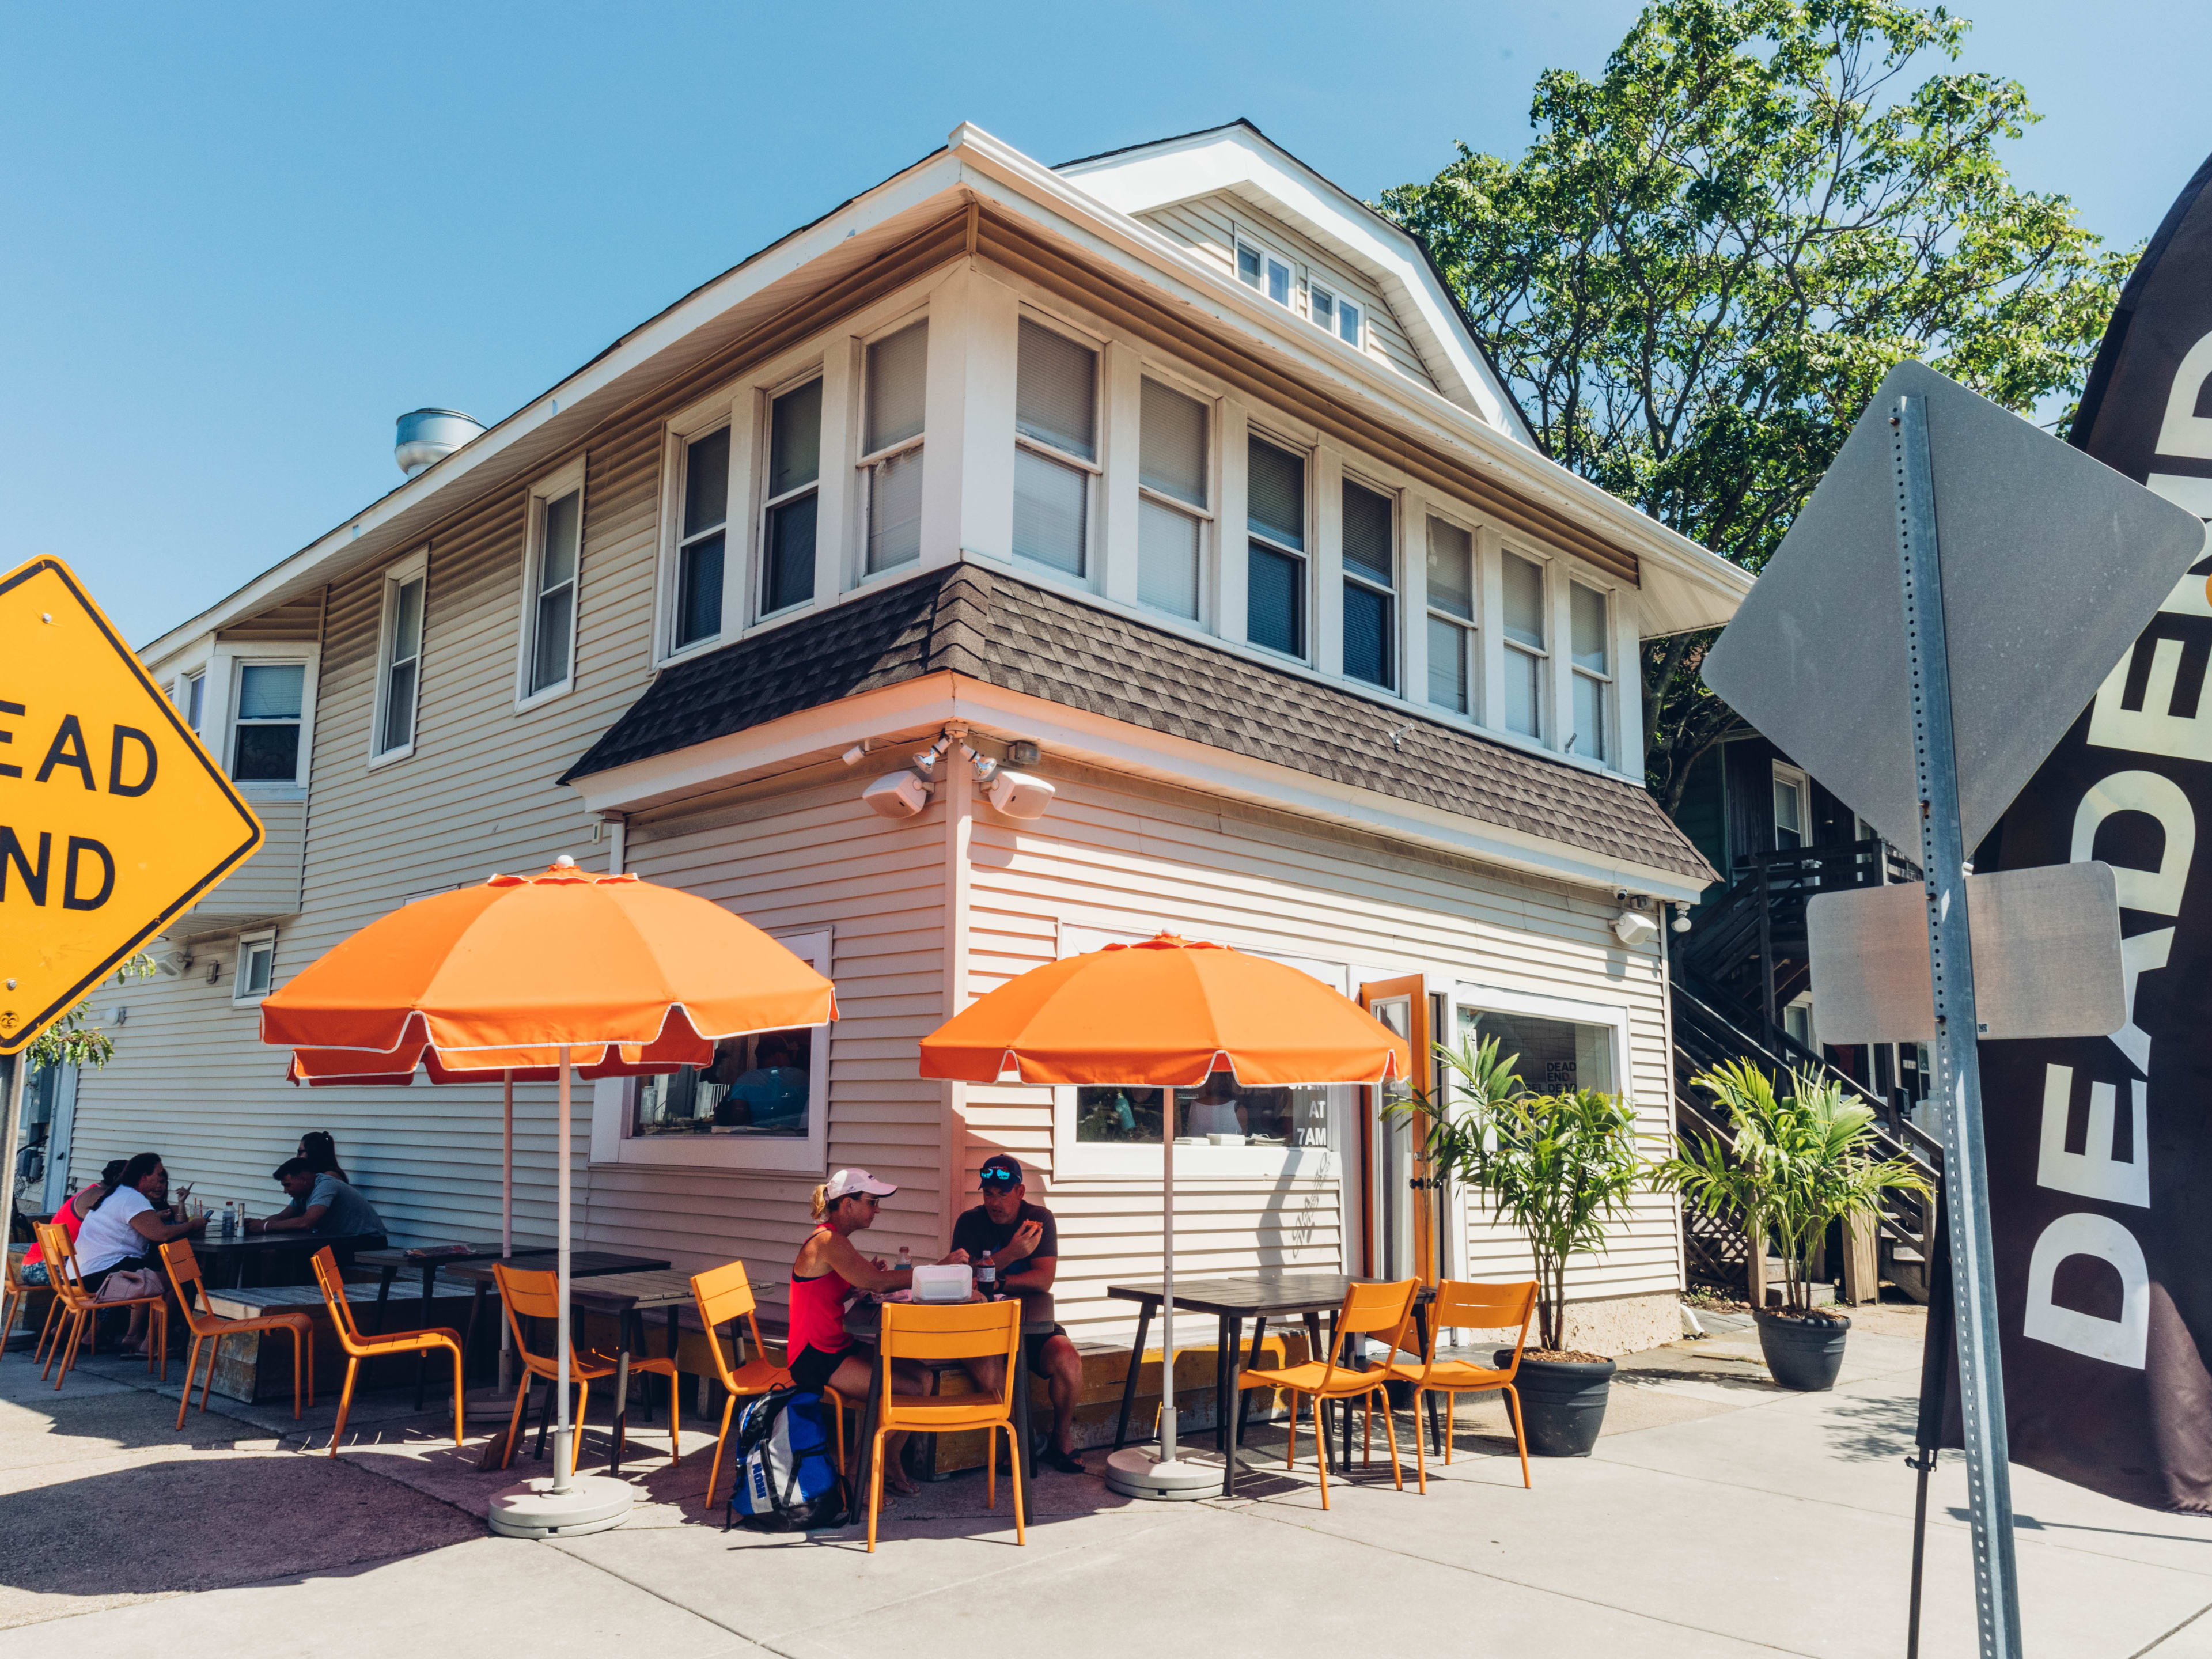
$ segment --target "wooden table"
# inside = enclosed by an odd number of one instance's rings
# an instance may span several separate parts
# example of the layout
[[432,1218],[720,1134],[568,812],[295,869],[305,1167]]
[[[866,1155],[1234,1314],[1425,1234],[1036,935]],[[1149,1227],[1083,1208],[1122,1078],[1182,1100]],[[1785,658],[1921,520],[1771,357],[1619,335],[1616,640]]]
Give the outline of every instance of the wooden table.
[[[843,1323],[848,1334],[870,1346],[877,1356],[871,1367],[870,1389],[859,1430],[854,1467],[858,1473],[851,1492],[860,1512],[864,1512],[869,1485],[874,1430],[888,1378],[881,1353],[881,1304],[865,1295],[848,1309]],[[1021,1343],[1014,1357],[1013,1413],[1017,1454],[1013,1461],[1013,1478],[1021,1483],[1021,1498],[1026,1513],[1033,1463],[1030,1425],[1030,1395],[1027,1339],[1050,1334],[1056,1329],[1049,1292],[1024,1297]],[[986,1456],[995,1462],[997,1447],[987,1444]]]
[[[619,1477],[625,1446],[629,1373],[633,1355],[645,1352],[645,1314],[654,1310],[665,1310],[669,1356],[672,1361],[678,1351],[679,1311],[695,1302],[690,1275],[668,1270],[665,1261],[657,1269],[625,1272],[598,1276],[570,1284],[571,1304],[616,1315],[621,1333],[615,1382],[614,1443],[608,1473]],[[671,1375],[668,1395],[673,1435],[677,1420],[678,1377]],[[652,1421],[649,1392],[646,1420]],[[572,1255],[571,1276],[574,1282],[575,1271]]]
[[[419,1267],[422,1275],[417,1328],[429,1327],[434,1282],[437,1273],[443,1267],[502,1255],[502,1243],[469,1243],[457,1249],[449,1245],[377,1249],[356,1252],[353,1265],[380,1270],[374,1333],[380,1335],[385,1330],[390,1292],[399,1270]],[[421,1409],[423,1401],[426,1355],[417,1354],[416,1407]],[[550,1248],[532,1243],[527,1249],[536,1251]],[[472,1305],[471,1328],[473,1332],[477,1308]],[[483,1285],[478,1285],[478,1301],[480,1304]],[[439,1253],[422,1254],[425,1249]]]
[[[1174,1297],[1176,1309],[1214,1316],[1218,1322],[1215,1439],[1224,1459],[1223,1496],[1232,1496],[1244,1426],[1242,1326],[1247,1317],[1253,1319],[1252,1352],[1258,1355],[1269,1318],[1302,1318],[1308,1334],[1310,1357],[1318,1363],[1330,1352],[1322,1337],[1321,1316],[1329,1314],[1329,1344],[1334,1341],[1335,1316],[1352,1285],[1379,1282],[1328,1272],[1272,1272],[1231,1278],[1178,1279]],[[1123,1390],[1114,1446],[1117,1451],[1124,1445],[1149,1325],[1165,1297],[1161,1280],[1108,1285],[1107,1297],[1139,1304],[1139,1322]],[[1421,1345],[1425,1348],[1426,1304],[1434,1292],[1425,1290],[1417,1297],[1414,1316]],[[1350,1464],[1352,1420],[1350,1410],[1342,1411],[1342,1466]],[[1433,1396],[1430,1405],[1432,1436],[1437,1426]],[[1163,1353],[1164,1378],[1172,1357]],[[1354,1368],[1365,1369],[1364,1357]]]
[[376,1248],[385,1243],[382,1234],[327,1235],[290,1229],[273,1233],[261,1232],[225,1239],[217,1236],[217,1224],[212,1221],[207,1231],[188,1238],[209,1286],[218,1289],[239,1289],[262,1281],[270,1263],[296,1255],[302,1261],[323,1248],[330,1247],[343,1267],[362,1247]]
[[[499,1264],[496,1247],[493,1248],[490,1259],[447,1257],[435,1263],[437,1269],[474,1286],[471,1313],[463,1337],[464,1354],[472,1353],[488,1292],[495,1284],[494,1268]],[[574,1280],[668,1269],[669,1260],[589,1250],[572,1250],[569,1262],[573,1292]],[[548,1249],[518,1253],[505,1264],[514,1270],[557,1272],[557,1251]],[[426,1276],[426,1286],[434,1281],[435,1273]],[[421,1377],[418,1361],[418,1405]]]

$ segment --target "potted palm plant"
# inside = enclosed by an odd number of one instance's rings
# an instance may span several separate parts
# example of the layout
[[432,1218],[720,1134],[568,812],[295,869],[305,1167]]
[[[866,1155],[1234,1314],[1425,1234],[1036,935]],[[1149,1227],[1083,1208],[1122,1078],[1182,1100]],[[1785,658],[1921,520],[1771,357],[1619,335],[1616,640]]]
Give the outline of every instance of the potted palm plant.
[[1735,1133],[1732,1150],[1714,1139],[1686,1142],[1657,1170],[1660,1182],[1704,1208],[1741,1212],[1753,1249],[1763,1249],[1770,1233],[1780,1245],[1784,1269],[1782,1308],[1754,1310],[1763,1354],[1776,1382],[1794,1390],[1823,1390],[1834,1385],[1851,1321],[1846,1316],[1812,1305],[1808,1262],[1832,1221],[1874,1218],[1886,1191],[1930,1191],[1919,1170],[1904,1159],[1877,1160],[1872,1154],[1874,1109],[1847,1097],[1840,1081],[1793,1073],[1790,1094],[1778,1096],[1767,1075],[1739,1059],[1692,1079],[1723,1105]]
[[[1528,1238],[1537,1279],[1538,1346],[1522,1353],[1516,1382],[1528,1449],[1543,1455],[1589,1455],[1601,1426],[1615,1366],[1610,1358],[1565,1346],[1565,1271],[1571,1254],[1607,1249],[1606,1224],[1621,1212],[1646,1169],[1636,1148],[1632,1115],[1618,1097],[1587,1089],[1540,1095],[1528,1090],[1517,1073],[1518,1056],[1500,1056],[1498,1038],[1436,1048],[1446,1076],[1436,1097],[1417,1097],[1391,1108],[1397,1115],[1421,1115],[1425,1152],[1433,1174],[1488,1195],[1495,1218],[1508,1221]],[[1510,1364],[1509,1349],[1495,1363]]]

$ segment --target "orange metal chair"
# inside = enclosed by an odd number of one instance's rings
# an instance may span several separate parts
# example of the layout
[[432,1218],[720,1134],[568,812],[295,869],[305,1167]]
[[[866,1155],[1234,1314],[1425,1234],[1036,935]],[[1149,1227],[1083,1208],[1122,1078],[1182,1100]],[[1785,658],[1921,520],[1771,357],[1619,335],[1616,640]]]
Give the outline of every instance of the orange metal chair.
[[[1429,1351],[1418,1366],[1400,1363],[1394,1353],[1389,1373],[1413,1386],[1420,1492],[1425,1493],[1425,1444],[1419,1431],[1422,1393],[1439,1390],[1446,1395],[1445,1463],[1452,1462],[1453,1437],[1450,1430],[1457,1393],[1501,1390],[1506,1397],[1520,1455],[1525,1489],[1531,1486],[1520,1401],[1513,1384],[1539,1290],[1535,1281],[1495,1284],[1441,1280],[1430,1311],[1431,1321]],[[1444,1330],[1461,1328],[1486,1330],[1516,1329],[1511,1362],[1503,1369],[1437,1358]]]
[[[1323,1509],[1329,1508],[1328,1481],[1328,1434],[1321,1407],[1324,1401],[1364,1401],[1366,1420],[1366,1451],[1371,1462],[1371,1430],[1375,1398],[1390,1376],[1389,1363],[1363,1371],[1342,1364],[1342,1352],[1348,1338],[1387,1333],[1390,1360],[1395,1360],[1404,1343],[1419,1281],[1409,1279],[1400,1282],[1351,1285],[1337,1318],[1335,1334],[1327,1360],[1275,1370],[1248,1370],[1242,1374],[1242,1387],[1282,1389],[1292,1396],[1285,1466],[1294,1467],[1298,1403],[1301,1397],[1311,1400]],[[1402,1491],[1402,1479],[1388,1398],[1383,1394],[1383,1409],[1394,1479]]]
[[168,1310],[165,1295],[102,1300],[82,1288],[75,1248],[64,1228],[54,1223],[39,1223],[34,1227],[48,1270],[50,1283],[66,1322],[55,1331],[41,1378],[52,1374],[58,1358],[60,1362],[59,1374],[54,1376],[54,1387],[58,1391],[76,1362],[81,1342],[89,1330],[94,1350],[97,1342],[97,1316],[101,1312],[141,1306],[148,1307],[154,1326],[154,1340],[148,1346],[147,1370],[155,1371],[158,1359],[160,1378],[165,1382]]
[[353,1320],[342,1272],[332,1251],[327,1246],[316,1251],[313,1261],[317,1280],[328,1308],[337,1339],[349,1360],[338,1412],[331,1433],[330,1455],[336,1457],[342,1439],[359,1370],[363,1360],[443,1349],[452,1352],[454,1370],[454,1437],[457,1449],[463,1443],[465,1424],[463,1352],[459,1334],[448,1328],[438,1328],[363,1336]]
[[[532,1352],[526,1339],[522,1318],[556,1322],[559,1311],[559,1277],[555,1271],[513,1269],[503,1263],[495,1263],[495,1276],[516,1351],[525,1368],[525,1377],[518,1389],[507,1438],[507,1454],[502,1468],[511,1463],[532,1376],[544,1379],[550,1389],[557,1384],[557,1358]],[[579,1351],[571,1346],[568,1367],[570,1381],[580,1388],[571,1443],[571,1474],[579,1463],[591,1382],[616,1376],[620,1358],[594,1350]],[[629,1372],[663,1375],[670,1379],[672,1464],[680,1463],[680,1394],[675,1355],[661,1358],[632,1355]]]
[[176,1427],[181,1431],[202,1343],[209,1344],[209,1360],[200,1406],[204,1413],[222,1338],[259,1332],[289,1331],[294,1349],[295,1421],[301,1418],[301,1384],[304,1372],[307,1404],[313,1403],[313,1322],[305,1310],[291,1310],[257,1316],[234,1318],[217,1316],[210,1310],[195,1310],[195,1291],[204,1304],[206,1286],[190,1243],[181,1241],[161,1243],[159,1250],[192,1338]]
[[[1004,1383],[999,1397],[976,1394],[945,1399],[896,1395],[886,1384],[871,1449],[867,1550],[874,1552],[884,1480],[884,1442],[888,1434],[902,1431],[932,1433],[1005,1430],[1011,1460],[1021,1456],[1012,1420],[1013,1393],[1019,1373],[1022,1304],[1018,1297],[1004,1301],[939,1306],[889,1303],[883,1304],[878,1364],[889,1367],[900,1358],[931,1363],[996,1357],[1004,1361]],[[1018,1473],[1011,1476],[1018,1544],[1026,1544],[1022,1482]],[[996,1443],[987,1441],[987,1506],[995,1510]]]
[[[757,1305],[744,1262],[733,1261],[691,1277],[690,1285],[718,1377],[726,1395],[705,1494],[705,1506],[711,1511],[720,1466],[738,1402],[791,1384],[789,1371],[766,1358],[757,1323]],[[725,1359],[717,1327],[743,1318],[750,1338],[750,1358],[733,1370]],[[842,1472],[843,1457],[842,1406],[830,1389],[838,1420],[838,1455]]]
[[[0,1319],[0,1357],[4,1357],[7,1343],[12,1334],[12,1328],[29,1297],[49,1286],[25,1283],[21,1276],[24,1262],[12,1248],[5,1255],[4,1293],[7,1304],[4,1319]],[[57,1327],[62,1304],[58,1294],[49,1296],[46,1316],[40,1331],[32,1357],[34,1363],[43,1355],[50,1335]]]

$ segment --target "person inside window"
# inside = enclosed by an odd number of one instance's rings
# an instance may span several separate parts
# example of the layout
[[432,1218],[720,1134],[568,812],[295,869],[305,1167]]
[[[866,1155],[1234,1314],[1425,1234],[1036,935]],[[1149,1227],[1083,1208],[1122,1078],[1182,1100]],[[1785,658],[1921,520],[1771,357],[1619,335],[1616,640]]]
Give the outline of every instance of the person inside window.
[[1241,1141],[1249,1130],[1249,1109],[1233,1074],[1218,1071],[1209,1073],[1196,1097],[1188,1105],[1182,1133],[1185,1137],[1203,1137],[1217,1134],[1234,1135]]
[[339,1176],[328,1170],[316,1171],[307,1158],[294,1158],[271,1173],[291,1200],[285,1210],[264,1220],[248,1219],[247,1231],[304,1231],[335,1237],[383,1236],[386,1227],[372,1205]]
[[[844,1168],[813,1190],[814,1231],[801,1246],[791,1272],[787,1368],[796,1388],[816,1392],[832,1387],[849,1402],[866,1400],[876,1358],[872,1349],[845,1331],[847,1304],[858,1294],[911,1289],[912,1270],[893,1268],[858,1251],[852,1236],[873,1225],[883,1199],[896,1192],[896,1186],[878,1181],[864,1170]],[[901,1455],[908,1436],[902,1431],[886,1436],[884,1444],[884,1478],[895,1491],[908,1496],[919,1491],[903,1470]],[[894,1395],[920,1396],[927,1391],[927,1376],[917,1364],[901,1359],[894,1364],[890,1382]]]
[[754,1065],[735,1079],[714,1114],[717,1124],[744,1125],[774,1133],[798,1133],[805,1131],[810,1091],[811,1032],[801,1030],[765,1032],[755,1041]]
[[[979,1175],[982,1204],[963,1213],[956,1222],[948,1262],[995,1266],[1001,1291],[1023,1297],[1024,1326],[1050,1321],[1057,1262],[1056,1223],[1050,1211],[1026,1201],[1023,1168],[1016,1158],[1001,1152],[985,1160]],[[1047,1378],[1054,1414],[1050,1444],[1038,1457],[1047,1467],[1068,1474],[1088,1473],[1073,1448],[1073,1416],[1081,1389],[1081,1361],[1064,1328],[1054,1322],[1048,1332],[1024,1335],[1024,1360],[1031,1375]],[[986,1359],[963,1362],[976,1387],[988,1395],[1004,1387],[1002,1361]]]
[[[85,1217],[107,1196],[118,1182],[129,1160],[115,1158],[106,1166],[100,1179],[88,1183],[63,1204],[52,1218],[62,1227],[73,1245],[77,1241]],[[50,1283],[49,1270],[43,1258],[42,1247],[34,1242],[27,1249],[20,1266],[19,1276],[25,1285],[43,1285]]]
[[[160,1154],[149,1152],[133,1157],[120,1172],[115,1183],[85,1218],[77,1238],[77,1264],[82,1286],[95,1297],[110,1275],[119,1270],[149,1271],[166,1285],[166,1276],[159,1272],[156,1245],[199,1236],[205,1230],[207,1217],[185,1222],[170,1207],[168,1176]],[[148,1308],[143,1304],[132,1307],[124,1352],[126,1357],[144,1357]]]

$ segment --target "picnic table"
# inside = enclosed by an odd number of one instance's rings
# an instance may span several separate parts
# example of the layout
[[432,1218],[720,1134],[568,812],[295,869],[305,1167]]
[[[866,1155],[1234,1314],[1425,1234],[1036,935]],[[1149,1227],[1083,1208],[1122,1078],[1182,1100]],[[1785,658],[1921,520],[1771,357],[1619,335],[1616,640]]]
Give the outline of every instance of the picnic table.
[[[1177,1280],[1174,1298],[1176,1309],[1214,1316],[1218,1322],[1215,1441],[1224,1458],[1223,1496],[1233,1496],[1245,1416],[1242,1375],[1243,1323],[1249,1317],[1255,1322],[1250,1351],[1258,1355],[1269,1319],[1302,1319],[1308,1335],[1310,1357],[1318,1362],[1330,1351],[1322,1334],[1322,1316],[1329,1315],[1329,1344],[1334,1341],[1335,1317],[1351,1285],[1381,1281],[1327,1272],[1276,1271],[1231,1278]],[[1107,1297],[1139,1304],[1139,1320],[1117,1420],[1114,1450],[1123,1447],[1150,1322],[1165,1297],[1164,1284],[1158,1280],[1108,1285]],[[1416,1298],[1414,1315],[1419,1341],[1426,1348],[1426,1304],[1434,1294],[1425,1287]],[[1348,1407],[1340,1413],[1344,1464],[1349,1465],[1353,1419]],[[1432,1437],[1438,1432],[1433,1395],[1428,1401]],[[1163,1355],[1164,1373],[1170,1357]],[[1364,1355],[1356,1368],[1364,1369]]]
[[266,1282],[277,1265],[291,1273],[296,1261],[301,1270],[317,1250],[331,1248],[343,1267],[363,1248],[380,1247],[385,1242],[382,1234],[331,1235],[291,1230],[222,1238],[212,1224],[205,1232],[189,1240],[208,1286],[218,1289],[239,1289]]
[[[857,1474],[851,1489],[864,1505],[868,1487],[874,1429],[886,1382],[885,1367],[881,1357],[882,1304],[866,1295],[848,1308],[842,1325],[848,1334],[870,1346],[876,1357],[871,1366],[869,1393],[860,1418],[854,1465]],[[1013,1412],[1017,1449],[1013,1478],[1021,1483],[1022,1503],[1028,1506],[1033,1459],[1030,1427],[1030,1386],[1025,1340],[1032,1336],[1049,1335],[1055,1328],[1053,1298],[1048,1291],[1024,1296],[1021,1331],[1024,1346],[1014,1355]],[[995,1460],[996,1449],[987,1445],[986,1456]]]

